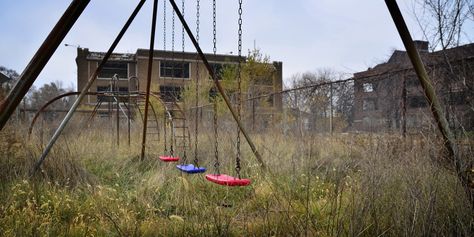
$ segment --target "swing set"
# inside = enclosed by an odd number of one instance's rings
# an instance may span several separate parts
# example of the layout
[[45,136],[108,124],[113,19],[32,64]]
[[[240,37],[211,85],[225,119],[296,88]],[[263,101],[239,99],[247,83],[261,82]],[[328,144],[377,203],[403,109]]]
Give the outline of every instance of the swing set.
[[[241,178],[240,172],[241,168],[241,134],[245,138],[262,169],[266,168],[265,164],[248,134],[241,123],[241,107],[242,95],[241,91],[242,35],[242,0],[239,0],[238,39],[238,54],[239,60],[237,74],[238,89],[237,112],[233,107],[228,96],[219,81],[214,70],[209,63],[199,44],[199,17],[200,1],[197,0],[196,38],[193,34],[184,18],[184,0],[182,0],[182,7],[181,11],[174,0],[168,0],[173,9],[173,53],[174,51],[174,17],[177,15],[182,25],[182,49],[184,53],[184,32],[186,32],[197,52],[198,60],[202,62],[206,68],[215,85],[215,89],[219,92],[237,125],[235,167],[236,177],[221,173],[220,168],[218,148],[218,139],[217,102],[214,98],[214,128],[215,152],[214,173],[205,175],[206,179],[214,183],[227,186],[245,186],[251,183],[250,179]],[[25,68],[18,81],[5,99],[0,103],[0,129],[2,129],[57,48],[90,2],[90,0],[73,0],[45,40]],[[432,112],[443,135],[446,148],[450,155],[454,156],[456,148],[452,140],[452,136],[436,96],[432,89],[428,76],[414,44],[402,15],[395,0],[385,0],[387,6],[414,67],[427,96],[428,100],[432,106]],[[94,94],[88,91],[111,55],[144,4],[146,0],[140,0],[136,7],[112,43],[95,70],[90,76],[87,82],[79,93],[74,93],[77,98],[53,135],[32,170],[32,174],[38,171],[55,143],[86,95]],[[141,161],[145,156],[148,114],[154,47],[158,0],[153,0],[153,11],[152,15],[146,91],[138,93],[145,96],[145,108],[143,118]],[[206,172],[206,168],[198,166],[198,126],[196,121],[194,131],[194,163],[187,163],[186,150],[186,138],[185,134],[186,122],[183,118],[183,156],[182,163],[176,167],[184,173],[195,174]],[[169,154],[167,149],[166,138],[165,143],[164,155],[158,157],[165,162],[176,162],[181,159],[174,154],[174,139],[175,135],[173,119],[178,119],[169,116],[171,132],[171,140]],[[214,54],[216,54],[216,0],[213,0],[213,32]],[[199,104],[198,98],[199,90],[199,79],[196,79],[196,108]],[[164,132],[166,137],[167,123],[165,117]],[[166,45],[166,35],[163,43]]]

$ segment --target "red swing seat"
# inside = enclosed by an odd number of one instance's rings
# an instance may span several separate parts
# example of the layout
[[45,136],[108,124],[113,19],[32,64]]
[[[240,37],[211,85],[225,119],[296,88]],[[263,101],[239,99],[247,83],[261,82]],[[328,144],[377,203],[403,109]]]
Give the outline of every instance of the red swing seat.
[[206,179],[212,182],[220,185],[229,186],[246,186],[250,184],[252,180],[248,179],[241,179],[227,175],[223,174],[208,174],[204,177],[206,177]]
[[175,162],[179,161],[179,157],[175,156],[174,157],[172,156],[159,156],[159,159],[164,162]]

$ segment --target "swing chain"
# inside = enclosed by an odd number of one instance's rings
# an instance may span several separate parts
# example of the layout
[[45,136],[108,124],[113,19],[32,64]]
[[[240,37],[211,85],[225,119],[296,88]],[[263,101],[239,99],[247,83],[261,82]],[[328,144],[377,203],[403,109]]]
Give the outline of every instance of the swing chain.
[[[219,161],[218,144],[218,119],[217,114],[218,110],[217,101],[217,92],[214,97],[213,112],[214,112],[213,117],[214,132],[215,144],[215,160],[214,167],[217,174],[221,174],[219,169],[220,165]],[[215,56],[217,51],[216,22],[216,0],[213,0],[213,52]],[[216,77],[216,69],[214,66],[213,71],[214,69],[214,74]]]
[[166,4],[167,0],[163,0],[163,33],[164,31],[163,38],[163,50],[167,51],[166,50],[166,32],[167,34],[166,27]]
[[[183,134],[182,133],[183,138],[182,140],[183,152],[183,164],[186,164],[187,158],[187,152],[186,133],[186,119],[183,119],[183,130],[182,128]],[[181,65],[182,75],[184,75],[184,66],[183,68],[184,62],[185,40],[185,36],[184,33],[185,29],[183,24],[181,33],[182,45],[182,51],[183,55]],[[183,18],[185,15],[185,0],[182,0],[181,3],[181,11]],[[183,116],[185,116],[185,112],[183,110]],[[184,83],[184,76],[182,79]]]
[[170,147],[170,154],[173,158],[174,156],[174,145],[173,145],[175,141],[174,135],[175,136],[172,122],[170,125],[171,131]]
[[217,101],[217,97],[218,96],[214,97],[214,102],[213,106],[214,112],[213,119],[214,127],[215,145],[215,160],[214,167],[216,171],[217,174],[220,174],[219,166],[220,167],[218,148],[218,120],[217,114],[218,110]]
[[[194,148],[194,163],[197,167],[198,165],[198,122],[199,111],[198,107],[199,103],[199,79],[200,75],[199,74],[199,61],[197,57],[196,62],[196,80],[195,93],[196,97],[195,106],[196,107],[195,114],[195,126],[194,141],[195,139]],[[199,42],[200,24],[200,0],[197,0],[196,5],[196,38],[197,42]]]
[[167,144],[166,132],[167,128],[167,123],[166,116],[164,113],[164,119],[163,123],[164,127],[164,154],[166,155],[168,153]]
[[[239,122],[241,119],[241,99],[242,95],[241,86],[241,65],[242,57],[241,59],[242,49],[242,0],[239,0],[239,7],[238,12],[239,16],[238,23],[238,56],[239,60],[238,65],[238,93],[237,104],[238,108],[237,108]],[[241,146],[240,132],[240,128],[237,128],[237,145],[236,143],[237,148],[236,165],[235,169],[239,179],[241,178],[240,174],[241,166],[240,162],[241,154]]]
[[[175,13],[173,10],[172,19],[172,46],[171,44],[172,51],[174,54],[175,46]],[[174,77],[174,68],[173,69],[173,74],[172,74]],[[173,62],[173,68],[174,66],[174,64]]]
[[[185,36],[184,31],[185,33],[184,24],[182,27],[181,38],[182,36],[182,50],[183,54],[185,50],[185,39],[184,34]],[[182,9],[182,15],[184,18],[185,14],[185,0],[183,0],[181,1],[182,5],[181,7]],[[184,57],[183,59],[183,65],[184,63]]]
[[196,38],[197,42],[199,42],[199,38],[200,24],[200,0],[197,0],[196,11]]
[[216,30],[217,32],[216,25],[216,0],[213,0],[213,50],[215,56],[216,54],[217,50],[217,46]]

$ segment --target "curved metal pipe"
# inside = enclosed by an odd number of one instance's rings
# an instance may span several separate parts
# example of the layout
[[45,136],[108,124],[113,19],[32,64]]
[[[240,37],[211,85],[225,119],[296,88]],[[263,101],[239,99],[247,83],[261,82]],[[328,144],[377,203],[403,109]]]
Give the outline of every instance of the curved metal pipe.
[[[28,131],[28,137],[30,137],[32,132],[33,127],[37,119],[42,112],[51,104],[56,101],[65,97],[71,96],[78,95],[81,93],[79,92],[68,92],[57,96],[53,98],[47,102],[38,110],[33,118],[29,128]],[[96,92],[88,92],[85,94],[90,95],[94,95],[98,93]],[[90,93],[95,93],[93,94]]]
[[[81,93],[79,92],[68,92],[57,96],[53,98],[47,102],[36,112],[34,117],[33,118],[28,130],[28,137],[30,137],[35,123],[41,113],[50,105],[56,101],[69,96],[79,95]],[[174,125],[173,121],[172,116],[165,104],[159,96],[153,93],[150,93],[150,95],[157,99],[162,105],[165,109],[168,118],[172,125]],[[106,93],[100,92],[86,92],[86,95],[102,95],[107,96]],[[143,92],[139,92],[137,93],[140,97],[146,94]]]

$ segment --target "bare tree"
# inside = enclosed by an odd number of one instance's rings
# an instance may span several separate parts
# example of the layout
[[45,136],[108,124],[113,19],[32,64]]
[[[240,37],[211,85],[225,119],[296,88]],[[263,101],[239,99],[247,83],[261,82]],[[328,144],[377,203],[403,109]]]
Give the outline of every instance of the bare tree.
[[[465,133],[463,126],[459,121],[459,116],[463,117],[472,113],[474,107],[471,99],[473,95],[472,87],[466,78],[473,78],[469,75],[472,71],[466,69],[467,64],[455,62],[450,56],[447,49],[461,45],[467,36],[464,31],[465,23],[474,21],[474,4],[472,0],[416,0],[414,7],[416,19],[426,38],[431,41],[431,50],[440,49],[444,60],[445,67],[441,67],[432,74],[435,81],[438,81],[441,86],[440,94],[445,107],[447,119],[457,135],[460,132]],[[474,189],[471,188],[474,182],[469,174],[473,167],[472,158],[468,157],[458,157],[462,160],[460,167],[455,167],[457,174],[461,181],[472,204],[472,208],[474,208]],[[467,105],[467,108],[459,105]]]
[[430,43],[430,47],[433,52],[436,48],[446,49],[452,47],[458,46],[462,43],[464,34],[464,27],[466,22],[474,20],[473,17],[474,6],[471,0],[416,0],[413,5],[413,9],[415,17],[425,37]]
[[330,69],[321,69],[314,72],[309,72],[293,75],[290,80],[290,84],[288,87],[292,88],[309,87],[304,89],[292,91],[287,94],[284,101],[287,107],[293,110],[297,110],[311,115],[309,123],[309,129],[314,130],[322,125],[325,131],[328,127],[329,119],[331,115],[335,117],[340,117],[346,122],[345,126],[349,125],[352,118],[353,92],[353,82],[347,82],[334,84],[330,82],[340,79],[342,75]]
[[[28,98],[29,102],[29,106],[34,109],[38,109],[51,99],[61,94],[66,93],[66,89],[62,88],[61,82],[52,82],[49,84],[45,84],[37,90],[35,89],[30,90]],[[72,98],[64,98],[58,101],[49,106],[50,109],[67,109],[71,106],[74,101]],[[46,117],[49,119],[54,119],[57,117],[57,113],[53,112],[52,113],[48,113]]]
[[0,82],[0,99],[1,99],[6,96],[6,95],[11,89],[13,85],[16,81],[18,79],[19,75],[15,70],[6,68],[7,67],[1,66],[0,67],[0,73],[1,73],[6,76],[9,80],[5,82]]

